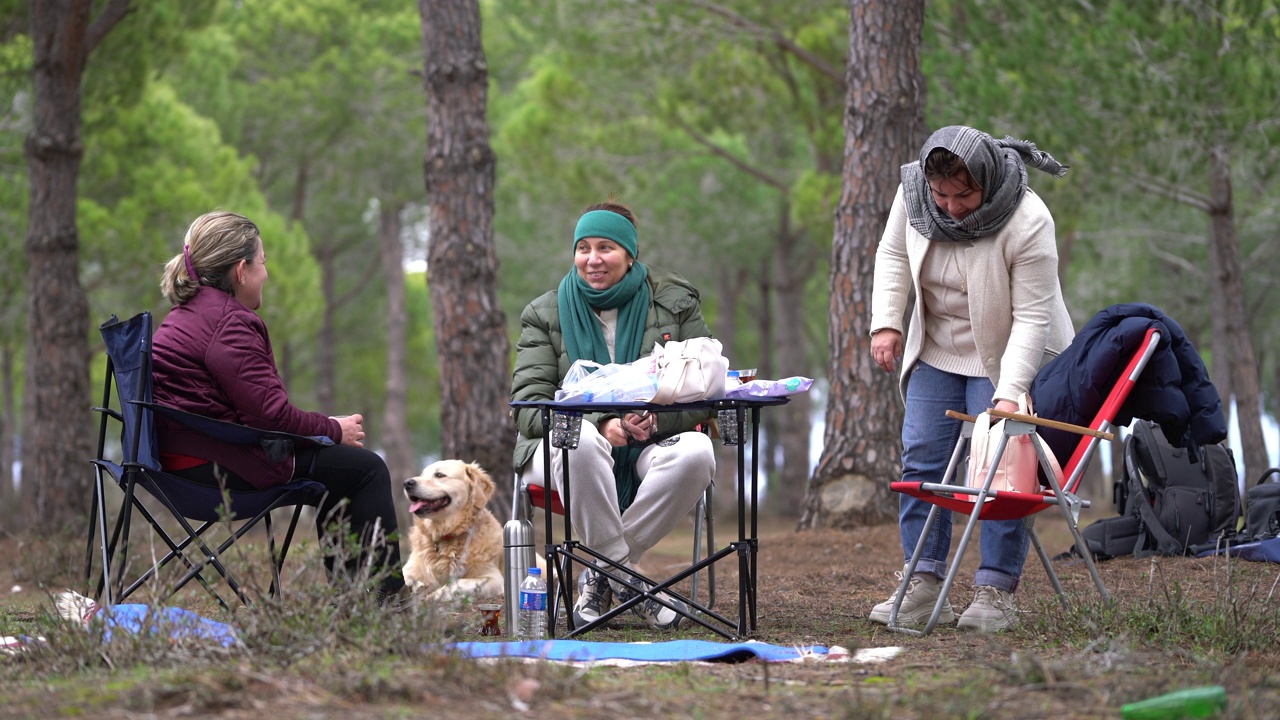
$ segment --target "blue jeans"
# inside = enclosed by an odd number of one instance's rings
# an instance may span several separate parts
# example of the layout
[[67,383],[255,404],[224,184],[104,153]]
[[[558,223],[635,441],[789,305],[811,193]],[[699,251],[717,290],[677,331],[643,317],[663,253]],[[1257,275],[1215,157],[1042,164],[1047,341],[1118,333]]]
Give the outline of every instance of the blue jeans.
[[[994,386],[987,377],[968,377],[939,370],[918,361],[909,378],[902,438],[904,447],[902,480],[910,482],[941,482],[960,434],[961,422],[947,417],[944,411],[951,409],[977,415],[992,406]],[[1029,535],[1023,520],[984,521],[979,525],[981,564],[975,578],[975,584],[993,586],[1012,593],[1017,588],[1029,547]],[[941,510],[915,571],[945,577],[952,530],[951,511]],[[900,497],[899,519],[901,540],[905,559],[909,560],[917,545],[932,504],[903,493]]]

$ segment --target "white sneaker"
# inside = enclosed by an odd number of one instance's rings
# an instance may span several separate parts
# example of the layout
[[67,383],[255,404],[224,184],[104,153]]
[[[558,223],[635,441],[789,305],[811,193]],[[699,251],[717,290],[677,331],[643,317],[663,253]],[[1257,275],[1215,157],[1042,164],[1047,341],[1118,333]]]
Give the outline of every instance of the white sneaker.
[[[632,612],[648,626],[652,628],[665,631],[677,629],[689,611],[688,605],[666,593],[661,593],[669,603],[680,609],[679,613],[653,599],[645,599],[632,606]],[[628,587],[624,587],[616,592],[619,604],[623,603],[635,596],[637,592]],[[645,582],[645,588],[651,587]]]
[[986,633],[999,632],[1010,628],[1018,623],[1017,609],[1013,593],[991,586],[977,586],[974,601],[959,618],[958,627],[969,630]]
[[601,574],[589,566],[580,573],[578,581],[578,594],[573,609],[573,615],[575,627],[581,627],[600,618],[609,610],[612,604],[612,594],[609,581]]
[[[910,580],[896,619],[899,626],[925,625],[930,617],[940,594],[942,581],[932,574],[914,573]],[[893,606],[898,593],[896,589],[889,599],[875,606],[868,617],[871,621],[888,625]],[[955,615],[948,600],[943,603],[938,622],[948,624],[955,622]],[[895,577],[900,587],[903,576],[903,571],[895,572]]]

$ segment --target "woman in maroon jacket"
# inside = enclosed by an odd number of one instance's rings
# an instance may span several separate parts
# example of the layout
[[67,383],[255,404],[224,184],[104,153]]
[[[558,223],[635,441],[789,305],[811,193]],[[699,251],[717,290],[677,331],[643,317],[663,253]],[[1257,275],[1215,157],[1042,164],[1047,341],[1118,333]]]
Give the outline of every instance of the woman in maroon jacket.
[[[218,211],[200,216],[188,227],[183,250],[166,264],[160,289],[173,306],[153,337],[154,399],[158,403],[209,417],[273,431],[332,438],[336,446],[301,448],[280,462],[272,462],[261,447],[222,443],[161,417],[156,420],[164,470],[194,481],[236,490],[263,489],[289,482],[296,472],[326,486],[328,493],[318,509],[317,531],[322,541],[341,542],[343,535],[329,531],[346,521],[361,539],[361,554],[345,562],[346,577],[351,578],[369,558],[380,581],[378,589],[380,599],[403,586],[398,545],[393,536],[397,528],[389,471],[379,455],[363,448],[362,415],[333,417],[301,410],[290,403],[277,369],[265,322],[254,312],[260,307],[268,274],[262,240],[256,224],[241,215]],[[326,566],[333,577],[335,558],[326,554]]]

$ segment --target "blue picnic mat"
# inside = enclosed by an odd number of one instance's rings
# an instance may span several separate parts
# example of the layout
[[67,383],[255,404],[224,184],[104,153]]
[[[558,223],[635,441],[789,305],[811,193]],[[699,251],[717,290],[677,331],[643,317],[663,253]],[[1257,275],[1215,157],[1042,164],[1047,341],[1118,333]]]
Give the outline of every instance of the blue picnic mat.
[[649,643],[597,642],[574,640],[545,640],[517,642],[487,642],[471,641],[451,643],[447,646],[467,657],[478,658],[522,657],[562,661],[584,662],[602,660],[628,660],[650,662],[672,662],[695,661],[737,663],[758,659],[767,662],[791,661],[807,655],[826,655],[829,649],[821,646],[785,647],[758,642],[724,643],[701,640],[677,640]]
[[237,642],[235,630],[230,625],[205,618],[186,610],[173,607],[154,608],[143,604],[120,604],[103,609],[99,616],[104,624],[104,637],[109,641],[114,631],[132,634],[165,634],[174,642],[190,640],[212,642],[228,648]]
[[1280,538],[1272,538],[1270,539],[1212,549],[1199,553],[1197,557],[1204,557],[1216,554],[1227,553],[1234,557],[1249,561],[1280,563]]

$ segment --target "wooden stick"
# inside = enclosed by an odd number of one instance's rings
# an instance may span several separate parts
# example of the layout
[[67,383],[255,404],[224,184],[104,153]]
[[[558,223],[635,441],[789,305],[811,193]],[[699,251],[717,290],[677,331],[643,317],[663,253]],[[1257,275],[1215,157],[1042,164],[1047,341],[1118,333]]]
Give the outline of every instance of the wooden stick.
[[[1034,416],[1000,410],[992,408],[987,410],[988,415],[999,418],[1015,420],[1083,435],[1087,435],[1110,441],[1115,437],[1112,433],[1101,431],[1086,427]],[[947,410],[946,415],[951,418],[969,422],[976,422],[976,417],[952,410]]]

